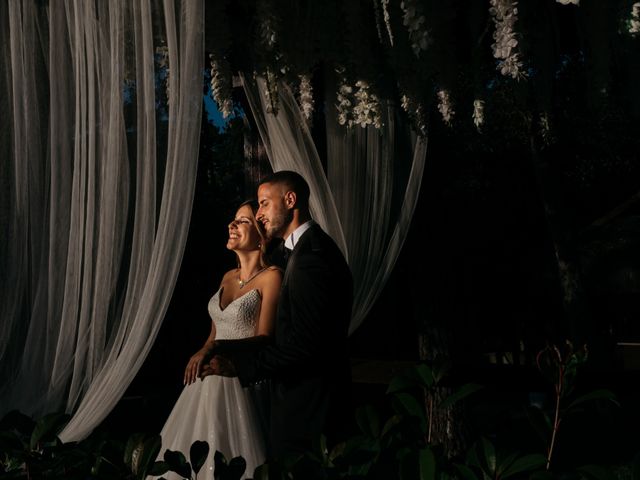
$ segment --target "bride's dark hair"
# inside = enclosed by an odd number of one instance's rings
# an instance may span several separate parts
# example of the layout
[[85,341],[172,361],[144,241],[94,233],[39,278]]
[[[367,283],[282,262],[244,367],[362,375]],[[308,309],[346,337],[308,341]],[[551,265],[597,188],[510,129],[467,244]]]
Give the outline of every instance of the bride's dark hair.
[[[268,241],[264,227],[261,223],[257,221],[256,216],[259,207],[258,202],[254,199],[248,199],[243,202],[237,207],[236,211],[245,206],[250,206],[252,213],[251,220],[254,226],[257,230],[260,238],[260,267],[265,268],[272,265],[270,261],[267,253]],[[236,258],[239,268],[239,260],[236,254]]]

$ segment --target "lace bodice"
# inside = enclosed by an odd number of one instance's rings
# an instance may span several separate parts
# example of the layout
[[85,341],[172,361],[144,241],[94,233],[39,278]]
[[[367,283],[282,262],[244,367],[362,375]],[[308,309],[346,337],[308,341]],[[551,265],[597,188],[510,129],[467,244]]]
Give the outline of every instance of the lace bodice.
[[250,337],[255,335],[255,328],[259,315],[261,303],[261,298],[258,290],[254,289],[237,298],[228,305],[222,310],[220,305],[221,289],[219,289],[210,300],[208,306],[208,310],[216,329],[216,339],[236,339]]

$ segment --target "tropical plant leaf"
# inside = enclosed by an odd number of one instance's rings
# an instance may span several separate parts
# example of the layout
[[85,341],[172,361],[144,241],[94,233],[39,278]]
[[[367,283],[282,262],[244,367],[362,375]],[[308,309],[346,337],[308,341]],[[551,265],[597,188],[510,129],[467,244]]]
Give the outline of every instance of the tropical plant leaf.
[[554,477],[552,473],[546,470],[542,470],[531,473],[529,477],[529,480],[553,480]]
[[383,428],[381,433],[381,437],[385,437],[391,433],[402,421],[402,416],[398,415],[393,415],[388,419]]
[[45,416],[38,420],[32,433],[30,441],[30,446],[31,450],[35,450],[39,443],[51,441],[55,439],[57,433],[61,430],[62,426],[66,424],[70,418],[69,414],[61,413],[52,413]]
[[536,406],[530,406],[526,408],[526,414],[530,424],[540,439],[545,445],[549,440],[552,430],[551,420],[546,412]]
[[426,448],[420,450],[418,454],[419,470],[419,480],[435,480],[436,465],[436,461],[433,452],[430,448]]
[[611,480],[613,477],[612,473],[602,466],[598,465],[587,465],[576,468],[576,470],[583,475],[586,479],[601,480]]
[[145,434],[141,433],[135,433],[130,435],[125,446],[123,460],[125,464],[132,470],[132,461],[133,453],[136,447],[144,441]]
[[422,363],[415,367],[414,371],[416,375],[419,380],[421,386],[425,388],[431,388],[437,381],[435,375],[434,369],[430,367],[426,364]]
[[377,439],[380,435],[380,421],[378,413],[372,405],[366,405],[365,406],[359,407],[356,412],[356,421],[361,431],[366,435]]
[[147,471],[151,468],[159,454],[161,447],[161,439],[160,435],[152,435],[143,442],[138,464],[138,474],[141,474],[141,478],[145,478],[147,475]]
[[494,445],[486,438],[482,438],[481,441],[483,457],[484,463],[491,478],[495,478],[497,462],[496,453]]
[[209,444],[205,441],[200,441],[196,440],[198,441],[194,441],[190,448],[190,452],[189,456],[191,464],[193,471],[196,475],[200,470],[204,464],[209,453],[210,448]]
[[231,459],[227,467],[227,472],[228,476],[224,480],[240,480],[242,477],[246,469],[246,461],[243,457],[239,456]]
[[404,372],[404,373],[396,376],[392,379],[387,389],[386,393],[391,394],[399,392],[402,392],[414,389],[419,385],[414,375],[412,375],[408,372]]
[[438,406],[439,409],[446,409],[453,405],[459,401],[476,392],[484,388],[480,385],[474,384],[466,384],[461,387],[455,392],[442,401]]
[[152,464],[148,470],[148,474],[154,476],[158,476],[163,475],[167,472],[169,471],[169,464],[163,461],[157,461]]
[[189,478],[191,477],[191,466],[186,460],[186,458],[182,452],[178,451],[166,450],[164,454],[164,461],[169,465],[169,470],[179,474],[184,477]]
[[396,407],[403,413],[419,418],[424,424],[426,421],[426,415],[423,404],[418,401],[414,396],[407,393],[397,393],[394,398]]
[[583,403],[595,400],[608,400],[619,406],[614,393],[606,389],[600,389],[581,396],[574,400],[566,409],[572,409],[579,405],[583,404]]
[[516,459],[510,466],[503,471],[501,478],[504,479],[514,475],[538,469],[546,465],[546,457],[540,454],[529,454]]
[[430,387],[434,384],[439,384],[442,379],[446,376],[451,369],[451,361],[441,356],[436,356],[432,364],[431,371],[431,383],[427,385]]
[[640,454],[639,452],[634,458],[632,462],[632,480],[640,480]]
[[461,464],[454,464],[455,468],[457,469],[461,476],[464,480],[480,480],[479,478],[472,469],[465,465]]

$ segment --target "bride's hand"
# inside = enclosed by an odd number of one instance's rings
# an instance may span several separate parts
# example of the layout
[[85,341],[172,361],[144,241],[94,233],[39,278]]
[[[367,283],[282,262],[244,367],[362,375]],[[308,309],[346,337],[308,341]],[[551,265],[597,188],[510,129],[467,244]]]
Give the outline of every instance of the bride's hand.
[[206,349],[201,349],[192,356],[189,361],[186,367],[184,377],[183,384],[185,385],[193,383],[196,381],[200,373],[202,365],[205,364],[210,356],[210,352]]

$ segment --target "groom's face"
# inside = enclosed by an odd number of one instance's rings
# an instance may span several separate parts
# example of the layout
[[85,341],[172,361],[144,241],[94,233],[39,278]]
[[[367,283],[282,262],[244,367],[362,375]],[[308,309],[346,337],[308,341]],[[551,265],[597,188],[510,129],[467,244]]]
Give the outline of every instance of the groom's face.
[[287,207],[285,185],[266,183],[260,185],[258,189],[258,196],[259,208],[255,218],[263,224],[268,238],[284,238],[284,234],[293,217],[293,210]]

